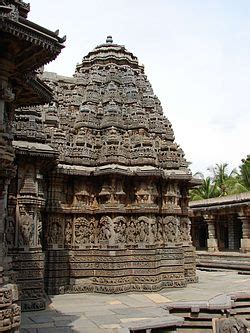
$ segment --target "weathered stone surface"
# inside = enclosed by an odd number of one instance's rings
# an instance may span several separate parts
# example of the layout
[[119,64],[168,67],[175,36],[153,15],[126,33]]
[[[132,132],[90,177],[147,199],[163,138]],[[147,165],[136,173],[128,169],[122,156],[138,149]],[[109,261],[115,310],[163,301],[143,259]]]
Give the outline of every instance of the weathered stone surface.
[[[13,136],[13,130],[12,125],[16,107],[28,106],[37,104],[48,103],[52,97],[51,90],[36,76],[35,72],[40,67],[54,59],[60,53],[64,39],[62,39],[54,33],[30,22],[27,18],[30,6],[21,0],[5,0],[0,2],[0,107],[0,332],[17,332],[20,325],[20,317],[21,311],[19,306],[14,303],[18,301],[18,292],[15,283],[16,274],[12,270],[12,261],[6,249],[12,249],[16,244],[16,231],[20,226],[16,224],[18,219],[13,217],[18,209],[18,201],[13,201],[10,210],[10,217],[7,210],[8,202],[8,190],[11,179],[13,179],[16,171],[16,167],[13,162],[15,157],[14,148],[12,144]],[[31,240],[29,236],[31,229],[34,228],[31,217],[28,218],[27,211],[21,215],[20,234],[19,241],[22,246],[26,247],[30,244]],[[27,287],[22,290],[22,298],[26,298],[25,294],[30,292]],[[30,193],[27,192],[25,201],[31,203],[32,200],[28,199]],[[24,187],[28,189],[30,177]],[[23,211],[24,207],[20,201]],[[12,200],[9,196],[10,203]]]
[[[18,274],[18,280],[23,290],[23,306],[27,309],[36,302],[41,309],[44,303],[42,284],[45,280],[45,288],[49,294],[85,292],[120,293],[130,291],[154,291],[166,287],[184,287],[187,283],[196,281],[195,268],[195,256],[190,237],[190,221],[188,217],[188,187],[192,186],[192,177],[183,152],[175,142],[171,124],[163,114],[161,105],[136,57],[122,46],[114,44],[109,37],[106,43],[98,46],[83,59],[72,78],[64,77],[51,73],[43,73],[42,78],[53,91],[55,103],[49,105],[18,110],[14,124],[18,171],[16,182],[11,188],[9,204],[10,221],[15,229],[15,238],[9,240],[9,248],[14,257],[14,266]],[[25,282],[30,288],[29,294],[25,287]]]

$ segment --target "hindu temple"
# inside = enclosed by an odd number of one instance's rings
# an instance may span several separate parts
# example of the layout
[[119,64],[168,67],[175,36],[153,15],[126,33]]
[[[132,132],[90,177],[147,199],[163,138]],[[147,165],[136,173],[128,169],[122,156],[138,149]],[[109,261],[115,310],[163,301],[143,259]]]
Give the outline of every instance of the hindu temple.
[[188,202],[188,189],[195,183],[182,150],[175,142],[171,122],[164,116],[161,104],[136,57],[123,46],[113,43],[112,37],[108,36],[106,41],[87,54],[76,67],[75,73],[71,78],[44,71],[39,77],[53,91],[53,102],[39,106],[18,108],[13,126],[14,136],[16,175],[9,186],[8,207],[8,220],[6,230],[6,237],[21,294],[23,310],[43,309],[45,305],[45,294],[88,292],[117,293],[132,291],[154,291],[166,287],[184,287],[187,283],[196,281],[194,249],[191,242]]

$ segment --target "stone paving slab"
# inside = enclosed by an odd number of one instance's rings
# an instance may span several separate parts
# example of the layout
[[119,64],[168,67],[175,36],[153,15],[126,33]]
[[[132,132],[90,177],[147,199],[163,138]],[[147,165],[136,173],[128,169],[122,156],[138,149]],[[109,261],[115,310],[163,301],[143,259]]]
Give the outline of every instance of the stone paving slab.
[[[72,333],[75,331],[73,330],[72,329],[68,327],[60,328],[52,327],[54,328],[46,328],[38,329],[37,333]],[[86,330],[85,332],[87,333]]]
[[205,302],[212,298],[224,293],[228,293],[238,291],[250,291],[250,276],[244,275],[238,275],[235,271],[219,272],[210,272],[198,271],[199,283],[191,284],[187,288],[165,289],[159,292],[145,293],[133,293],[108,295],[100,294],[81,294],[59,295],[51,297],[51,303],[46,310],[37,312],[26,312],[22,314],[22,323],[20,333],[98,333],[102,332],[107,333],[129,333],[128,327],[146,327],[150,324],[156,327],[160,325],[165,325],[172,320],[163,308],[171,302],[186,301],[200,301]]
[[158,304],[163,303],[170,302],[172,301],[168,298],[163,296],[163,295],[152,293],[151,293],[147,295],[144,295],[155,303]]
[[111,316],[101,316],[103,315],[93,316],[89,317],[90,320],[98,326],[100,326],[104,324],[106,325],[119,324],[120,322],[120,321],[119,317],[114,314]]

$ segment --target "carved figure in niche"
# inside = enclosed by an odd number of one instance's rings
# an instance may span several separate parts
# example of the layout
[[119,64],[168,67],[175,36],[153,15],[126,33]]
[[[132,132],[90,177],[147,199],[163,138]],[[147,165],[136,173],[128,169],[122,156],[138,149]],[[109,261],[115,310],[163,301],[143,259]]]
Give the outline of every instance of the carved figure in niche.
[[102,241],[114,242],[115,238],[115,233],[113,227],[112,219],[110,217],[106,216],[105,216],[100,219],[99,228],[99,240]]
[[134,221],[132,219],[130,223],[129,223],[127,228],[126,229],[126,241],[132,243],[130,242],[135,243],[136,243],[137,229]]
[[6,217],[5,237],[6,241],[8,247],[10,247],[14,246],[15,238],[15,234],[14,219],[11,217]]
[[[75,243],[78,244],[84,243],[84,238],[85,236],[83,235],[86,227],[80,224],[80,225],[75,226]],[[85,234],[86,236],[86,231]]]
[[34,237],[34,223],[33,216],[27,213],[27,212],[24,207],[25,206],[20,206],[19,213],[20,211],[19,224],[19,245],[22,246],[29,246],[33,245]]
[[159,218],[155,220],[154,220],[152,224],[151,225],[151,229],[153,240],[151,241],[156,242],[161,242],[163,239],[163,233],[162,224],[162,220],[163,219]]
[[89,221],[85,218],[83,217],[79,217],[81,218],[76,219],[75,226],[75,240],[76,244],[82,245],[85,244],[93,244],[95,241],[95,219],[93,218]]
[[137,225],[137,239],[136,237],[137,242],[149,242],[149,226],[148,219],[143,217],[140,217],[137,222],[136,227]]
[[72,241],[72,222],[71,218],[67,218],[69,219],[66,219],[65,224],[65,244],[70,245]]
[[90,234],[88,224],[88,220],[83,217],[79,217],[75,222],[75,240],[76,244],[80,244],[78,245],[89,243],[89,238]]
[[48,244],[63,244],[63,229],[61,223],[61,221],[59,217],[52,217],[50,221],[50,227],[48,231],[47,238]]
[[170,242],[175,242],[178,240],[179,232],[179,219],[174,217],[165,217],[163,221],[164,235],[165,241]]
[[51,229],[50,239],[50,243],[58,244],[59,236],[59,230],[60,228],[58,224],[57,223],[53,223]]
[[121,216],[117,217],[113,220],[114,225],[115,237],[115,242],[118,243],[125,243],[126,241],[126,228],[127,222],[125,218]]
[[190,235],[191,229],[191,222],[189,218],[187,217],[183,217],[185,218],[181,218],[180,223],[180,239],[183,241],[191,241],[191,233]]

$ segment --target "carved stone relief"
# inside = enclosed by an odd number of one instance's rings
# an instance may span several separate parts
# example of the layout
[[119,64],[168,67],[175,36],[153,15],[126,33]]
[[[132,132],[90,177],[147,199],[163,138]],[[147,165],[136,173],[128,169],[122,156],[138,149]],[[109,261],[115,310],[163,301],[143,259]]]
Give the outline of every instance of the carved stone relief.
[[[109,43],[97,47],[84,58],[81,64],[77,65],[73,78],[62,77],[56,74],[43,74],[43,79],[53,89],[55,102],[51,105],[33,107],[20,111],[16,119],[16,140],[38,143],[44,148],[36,163],[25,164],[20,177],[21,183],[16,194],[21,197],[17,226],[19,247],[42,247],[46,255],[46,288],[53,293],[72,291],[119,292],[137,290],[158,290],[166,286],[177,287],[186,285],[187,279],[184,271],[188,272],[190,281],[194,275],[195,260],[183,264],[186,252],[191,248],[189,241],[190,226],[186,209],[188,203],[183,198],[190,176],[184,154],[175,142],[172,128],[169,120],[165,118],[159,99],[155,96],[152,88],[137,58],[120,45]],[[33,279],[43,274],[39,265],[36,270],[25,273],[20,269],[20,275],[27,274],[26,279]],[[11,237],[13,226],[11,219],[7,224],[6,241],[10,247],[15,240]]]
[[244,321],[240,318],[236,318],[232,317],[230,318],[225,318],[215,319],[214,322],[215,323],[213,331],[215,333],[247,333],[248,331],[247,326],[248,326],[246,321]]
[[188,217],[184,217],[180,219],[180,240],[185,241],[191,242],[191,222],[189,218]]
[[28,209],[21,205],[19,208],[19,235],[18,233],[19,246],[30,246],[34,245],[34,216],[32,212],[27,211],[27,210]]
[[63,228],[63,224],[64,220],[59,217],[50,217],[48,220],[48,227],[46,240],[48,245],[63,245],[64,239]]
[[64,241],[65,245],[70,245],[72,244],[73,236],[73,222],[71,218],[66,218],[65,221],[65,236]]
[[179,225],[180,223],[179,218],[178,218],[170,216],[169,217],[165,217],[163,218],[163,222],[164,238],[166,242],[172,242],[170,243],[177,242],[179,239]]

